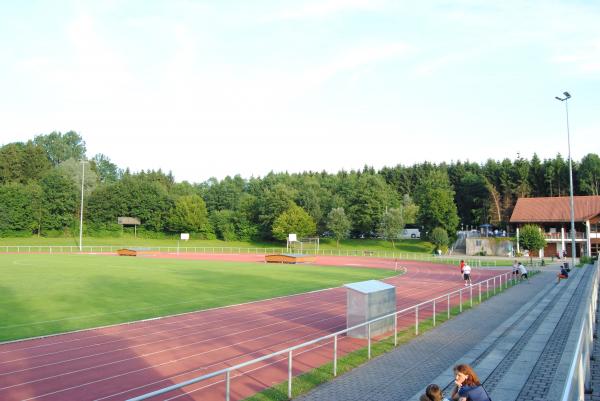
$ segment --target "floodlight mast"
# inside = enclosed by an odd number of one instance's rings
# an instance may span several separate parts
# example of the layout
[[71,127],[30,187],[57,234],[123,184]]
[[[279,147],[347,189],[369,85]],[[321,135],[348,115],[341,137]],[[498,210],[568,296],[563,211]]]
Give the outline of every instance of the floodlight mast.
[[570,207],[571,229],[572,255],[572,267],[575,267],[576,249],[575,235],[574,212],[574,204],[573,185],[572,162],[571,156],[570,135],[569,125],[568,108],[568,100],[572,96],[567,91],[563,92],[564,98],[561,98],[557,96],[555,98],[560,101],[565,103],[566,117],[567,130],[568,148],[569,170],[570,198]]
[[81,253],[82,251],[82,235],[83,213],[83,209],[84,191],[85,169],[85,160],[81,160],[82,166],[82,171],[81,190],[81,194],[80,215],[80,220],[79,241],[79,249]]

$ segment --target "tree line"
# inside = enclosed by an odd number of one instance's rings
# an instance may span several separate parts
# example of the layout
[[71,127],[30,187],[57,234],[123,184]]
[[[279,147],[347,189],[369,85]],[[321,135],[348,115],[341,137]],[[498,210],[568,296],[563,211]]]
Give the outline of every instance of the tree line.
[[[148,236],[187,232],[198,238],[232,240],[261,240],[284,239],[289,232],[296,232],[301,236],[330,235],[336,238],[375,236],[395,240],[406,224],[413,224],[430,236],[438,226],[451,236],[461,227],[490,223],[505,229],[518,197],[569,195],[568,161],[559,154],[554,158],[541,160],[536,154],[530,160],[520,157],[498,161],[491,159],[482,164],[465,161],[435,164],[427,162],[406,166],[400,164],[379,170],[366,166],[362,169],[333,173],[309,171],[295,174],[271,172],[263,177],[242,178],[238,175],[220,180],[213,178],[200,183],[176,182],[172,174],[157,170],[134,172],[117,167],[106,155],[99,154],[87,159],[85,140],[75,132],[40,134],[30,141],[5,144],[0,149],[0,236],[35,235],[67,235],[78,230],[82,171],[84,167],[84,230],[89,235],[109,235],[122,231],[116,220],[122,215],[141,219],[141,231]],[[575,195],[598,195],[600,191],[600,158],[591,152],[573,165]]]

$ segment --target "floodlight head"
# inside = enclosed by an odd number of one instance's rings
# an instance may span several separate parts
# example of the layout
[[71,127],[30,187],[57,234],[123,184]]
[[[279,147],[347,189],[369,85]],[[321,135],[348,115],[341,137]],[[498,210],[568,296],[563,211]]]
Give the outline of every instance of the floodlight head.
[[572,96],[567,92],[563,92],[564,96],[565,94],[566,99],[568,99]]
[[560,101],[561,101],[565,100],[557,96],[554,98]]

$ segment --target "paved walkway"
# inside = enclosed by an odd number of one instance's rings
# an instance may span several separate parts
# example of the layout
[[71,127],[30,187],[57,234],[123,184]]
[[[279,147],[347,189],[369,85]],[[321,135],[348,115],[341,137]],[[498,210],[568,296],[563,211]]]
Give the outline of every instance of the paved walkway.
[[589,285],[591,269],[574,269],[570,278],[556,285],[556,267],[550,267],[529,282],[516,286],[428,332],[396,350],[328,383],[297,399],[305,401],[354,401],[379,401],[406,400],[415,401],[429,383],[436,383],[450,391],[453,378],[451,367],[460,362],[472,364],[494,401],[547,401],[558,398],[560,381],[564,379],[567,360],[561,357],[564,344],[572,328],[577,309],[582,300],[583,290]]

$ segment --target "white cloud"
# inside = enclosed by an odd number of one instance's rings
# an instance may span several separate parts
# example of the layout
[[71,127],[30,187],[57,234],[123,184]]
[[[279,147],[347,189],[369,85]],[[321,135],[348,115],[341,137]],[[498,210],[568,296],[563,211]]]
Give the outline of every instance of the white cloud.
[[595,41],[587,41],[578,45],[577,49],[569,48],[565,50],[565,54],[558,56],[556,56],[552,59],[555,63],[573,66],[581,73],[600,73],[600,38]]
[[324,1],[314,1],[298,6],[281,11],[268,19],[279,20],[296,20],[322,18],[348,11],[361,10],[372,10],[381,8],[385,1],[373,0],[326,0]]
[[[473,0],[446,3],[324,0],[305,3],[287,2],[288,8],[278,12],[279,3],[271,6],[210,3],[209,9],[194,2],[181,2],[128,12],[116,2],[110,13],[97,6],[81,5],[80,16],[67,25],[66,35],[57,35],[31,51],[20,52],[21,61],[15,61],[11,52],[5,52],[10,88],[0,100],[0,132],[15,132],[29,140],[35,134],[75,129],[85,137],[90,155],[102,152],[123,168],[172,170],[177,178],[195,181],[228,174],[263,175],[269,171],[336,170],[433,160],[497,157],[535,148],[550,128],[543,126],[547,105],[539,102],[539,90],[562,82],[580,98],[592,97],[598,83],[588,78],[600,70],[600,48],[597,7],[591,10],[565,3],[532,2],[525,5],[513,0],[501,3]],[[523,91],[523,106],[502,94],[508,78]],[[472,83],[449,101],[447,92],[461,82]],[[575,136],[597,137],[597,129],[574,129]],[[283,23],[257,24],[266,15]],[[544,147],[552,155],[556,153],[555,141]],[[526,100],[537,106],[529,112],[518,114],[528,106]],[[397,93],[411,93],[410,101]],[[279,152],[290,145],[295,152]],[[583,116],[572,119],[584,125]],[[584,124],[597,119],[594,113]]]
[[[320,65],[307,68],[301,76],[299,80],[289,76],[291,86],[296,87],[298,92],[304,92],[308,90],[313,90],[340,73],[354,71],[364,67],[371,66],[401,57],[405,57],[413,51],[411,46],[405,43],[399,42],[393,43],[382,43],[366,44],[352,48],[331,56],[330,60]],[[355,79],[358,75],[353,76]]]
[[433,75],[437,72],[454,64],[464,61],[468,56],[463,53],[453,53],[443,56],[434,58],[418,64],[415,68],[415,74],[420,77],[427,77]]

